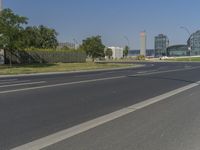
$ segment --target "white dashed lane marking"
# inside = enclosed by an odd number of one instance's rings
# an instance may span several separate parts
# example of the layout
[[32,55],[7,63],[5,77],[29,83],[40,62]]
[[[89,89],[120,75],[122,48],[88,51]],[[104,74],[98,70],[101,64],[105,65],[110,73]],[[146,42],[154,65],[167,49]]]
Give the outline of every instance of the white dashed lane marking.
[[46,83],[46,81],[40,81],[38,82],[32,82],[22,83],[12,84],[8,85],[4,85],[0,86],[0,88],[9,87],[13,87],[27,85],[32,85],[37,84]]
[[0,80],[0,84],[2,82],[8,82],[17,81],[19,79],[6,79],[4,80]]
[[21,83],[30,82],[30,80],[20,80],[22,81],[14,80],[16,81],[12,81],[0,82],[0,85],[6,85],[9,84],[7,85],[12,84]]

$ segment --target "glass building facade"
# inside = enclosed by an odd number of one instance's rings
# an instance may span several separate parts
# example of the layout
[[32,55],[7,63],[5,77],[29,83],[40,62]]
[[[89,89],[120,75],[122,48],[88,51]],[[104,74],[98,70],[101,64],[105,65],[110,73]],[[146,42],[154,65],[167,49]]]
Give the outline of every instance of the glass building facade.
[[[134,56],[139,56],[140,54],[140,50],[129,50],[129,52],[128,56],[131,56],[129,57]],[[146,52],[146,56],[150,57],[154,57],[155,53],[155,50],[153,49],[147,49]]]
[[189,54],[188,45],[174,45],[167,48],[167,56],[171,57],[176,56],[188,56]]
[[155,37],[155,57],[166,56],[167,54],[167,50],[166,52],[168,45],[169,47],[169,40],[167,36],[162,34],[159,34],[159,35]]
[[200,30],[196,31],[198,32],[193,33],[190,37],[188,41],[188,47],[192,48],[191,49],[191,55],[200,55]]

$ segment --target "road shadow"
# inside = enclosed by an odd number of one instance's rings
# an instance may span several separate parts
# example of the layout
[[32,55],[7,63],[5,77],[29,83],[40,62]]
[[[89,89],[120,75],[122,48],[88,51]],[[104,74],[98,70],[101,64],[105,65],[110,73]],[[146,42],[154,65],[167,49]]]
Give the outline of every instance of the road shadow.
[[131,75],[126,77],[135,78],[146,79],[150,79],[157,80],[157,79],[161,80],[165,80],[176,81],[190,83],[196,83],[196,81],[182,79],[174,78],[164,77],[158,76],[154,77],[150,76],[143,76]]

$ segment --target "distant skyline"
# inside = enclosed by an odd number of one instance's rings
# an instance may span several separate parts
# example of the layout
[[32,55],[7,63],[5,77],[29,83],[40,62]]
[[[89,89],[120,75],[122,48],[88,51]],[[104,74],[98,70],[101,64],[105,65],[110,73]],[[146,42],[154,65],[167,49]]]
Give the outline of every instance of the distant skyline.
[[200,20],[199,16],[200,12],[199,8],[200,4],[200,0],[126,0],[19,0],[15,1],[11,0],[3,0],[4,8],[10,8],[18,14],[29,18],[29,25],[38,25],[42,24],[56,29],[59,34],[58,39],[62,42],[68,41],[72,43],[75,38],[79,43],[86,37],[94,35],[101,35],[104,43],[107,46],[123,46],[128,45],[127,36],[130,42],[131,49],[140,49],[140,32],[145,30],[147,33],[147,48],[149,49],[154,48],[154,37],[159,34],[162,33],[168,36],[170,40],[170,45],[175,44],[185,44],[188,38],[188,33],[179,27],[185,26],[190,30],[191,34],[200,28]]

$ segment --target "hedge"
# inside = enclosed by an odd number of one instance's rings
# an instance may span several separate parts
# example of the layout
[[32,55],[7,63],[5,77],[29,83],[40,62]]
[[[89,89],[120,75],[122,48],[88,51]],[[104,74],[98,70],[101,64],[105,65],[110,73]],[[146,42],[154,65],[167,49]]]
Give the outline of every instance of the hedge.
[[[21,64],[25,64],[42,63],[77,63],[86,62],[86,54],[84,51],[78,50],[49,50],[39,49],[37,50],[20,50],[13,52],[12,53],[12,62],[14,63]],[[5,55],[6,59],[6,63],[9,63],[10,53],[8,52],[7,51]]]

